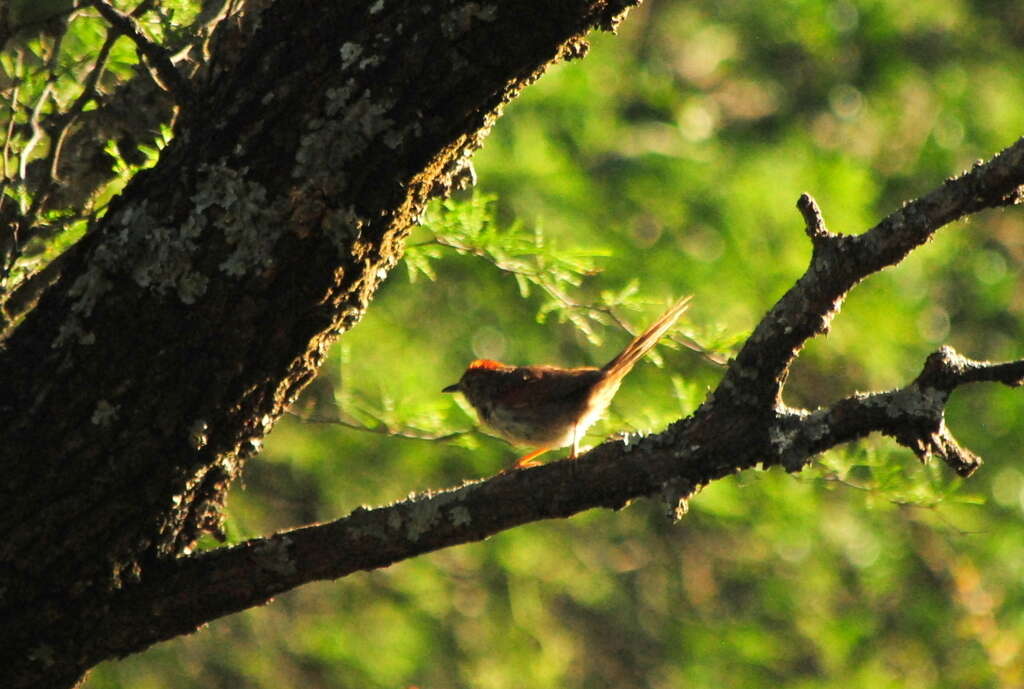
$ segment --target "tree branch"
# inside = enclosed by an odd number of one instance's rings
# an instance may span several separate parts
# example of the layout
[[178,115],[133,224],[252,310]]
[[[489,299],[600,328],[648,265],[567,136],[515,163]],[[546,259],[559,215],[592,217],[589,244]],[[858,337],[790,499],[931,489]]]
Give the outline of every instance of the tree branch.
[[959,386],[977,382],[999,382],[1009,386],[1018,386],[1024,383],[1024,360],[996,364],[970,360],[956,353],[951,347],[945,346],[929,356],[919,376],[910,384],[897,390],[868,394],[855,394],[812,413],[792,409],[774,430],[782,465],[788,470],[797,472],[816,455],[840,444],[861,438],[873,432],[884,433],[911,450],[924,462],[934,455],[942,458],[959,476],[968,477],[981,465],[981,459],[959,445],[945,424],[944,411],[951,392]]
[[1020,139],[988,162],[981,163],[926,195],[908,203],[865,233],[854,236],[828,233],[816,203],[808,196],[802,196],[799,206],[813,244],[811,264],[805,273],[760,322],[728,370],[720,388],[732,403],[747,406],[781,405],[781,393],[791,365],[808,339],[827,332],[848,291],[868,275],[897,263],[946,224],[977,211],[1019,203],[1024,183],[1024,139]]

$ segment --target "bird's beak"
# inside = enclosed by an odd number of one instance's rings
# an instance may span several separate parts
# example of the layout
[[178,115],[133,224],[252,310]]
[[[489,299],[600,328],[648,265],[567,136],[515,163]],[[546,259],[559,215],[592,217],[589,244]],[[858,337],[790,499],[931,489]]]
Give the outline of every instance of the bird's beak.
[[461,390],[460,383],[456,383],[443,388],[442,391],[444,393],[452,393],[457,392]]

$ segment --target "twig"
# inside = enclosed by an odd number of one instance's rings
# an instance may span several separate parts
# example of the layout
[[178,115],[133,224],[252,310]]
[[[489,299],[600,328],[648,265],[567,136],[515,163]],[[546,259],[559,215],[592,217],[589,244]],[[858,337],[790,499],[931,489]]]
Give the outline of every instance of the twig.
[[[65,141],[73,126],[85,108],[97,95],[96,87],[104,71],[112,47],[122,33],[118,28],[112,27],[108,32],[85,81],[82,90],[67,112],[58,114],[56,132],[50,134],[51,145],[45,163],[50,174],[33,196],[29,209],[19,219],[15,230],[16,240],[5,273],[5,278],[21,253],[21,249],[35,234],[32,230],[41,209],[45,208],[56,186],[61,183],[59,172],[61,154]],[[43,129],[34,111],[33,136],[26,148],[28,151],[36,145]],[[154,0],[143,0],[127,17],[132,18],[144,15],[151,7]],[[60,46],[58,41],[51,56],[50,85],[58,79],[55,68]],[[21,180],[26,181],[26,165],[27,157],[23,150],[21,173]],[[13,302],[8,300],[7,307],[30,302]],[[33,299],[39,295],[34,288],[30,294]],[[53,278],[59,277],[51,270],[46,273]],[[48,278],[47,286],[53,280]]]
[[90,4],[115,28],[134,42],[140,52],[146,59],[155,82],[164,89],[172,93],[180,106],[187,107],[192,103],[193,95],[191,86],[171,62],[169,54],[164,48],[147,37],[135,17],[117,10],[105,0],[90,0]]
[[[83,89],[67,113],[60,116],[57,134],[49,135],[52,142],[46,161],[46,167],[49,171],[49,176],[34,196],[30,207],[22,221],[25,231],[21,243],[22,245],[35,234],[28,231],[35,223],[40,209],[44,208],[56,186],[61,183],[58,171],[61,151],[67,135],[84,108],[95,96],[95,87],[103,71],[111,49],[119,36],[116,31],[110,30],[98,54],[93,67],[85,82]],[[22,179],[26,179],[23,173]]]
[[50,98],[53,88],[53,81],[48,81],[41,92],[38,99],[33,107],[29,122],[32,134],[20,153],[19,174],[21,180],[27,180],[27,168],[30,158],[31,153],[44,135],[44,131],[40,123],[41,114],[46,101]]
[[305,424],[334,425],[357,431],[405,439],[435,442],[445,442],[465,436],[478,434],[476,430],[462,430],[439,434],[409,427],[401,430],[397,430],[382,422],[381,427],[372,427],[338,418],[324,417],[307,417],[293,411],[288,411],[287,414],[299,422]]
[[881,493],[874,487],[857,483],[841,478],[835,472],[812,479],[803,479],[799,476],[795,477],[798,481],[813,482],[835,483],[845,487],[865,493],[874,497],[879,495],[887,502],[897,507],[908,510],[918,509],[929,511],[948,528],[960,536],[967,536],[984,533],[980,531],[968,531],[960,528],[940,512],[939,508],[943,503],[941,499],[935,499],[926,503],[900,499]]
[[59,169],[60,154],[69,131],[87,104],[96,97],[96,86],[103,72],[112,47],[118,37],[117,32],[110,30],[107,34],[106,38],[97,55],[94,65],[86,79],[81,92],[65,115],[51,150],[49,163],[50,177],[53,183],[60,183]]
[[806,224],[806,231],[809,237],[813,240],[828,238],[830,234],[826,227],[821,211],[816,201],[810,195],[805,193],[800,196],[797,203],[797,207],[803,216]]
[[[472,255],[484,259],[493,265],[500,271],[526,278],[557,301],[566,310],[590,312],[603,314],[608,318],[620,329],[632,337],[636,334],[635,328],[616,313],[611,307],[601,304],[585,304],[577,302],[546,280],[543,272],[539,270],[528,270],[493,256],[479,247],[469,246],[452,241],[446,238],[436,236],[430,240],[419,243],[413,246],[436,245]],[[707,360],[722,366],[726,360],[721,356],[709,350],[691,338],[673,334],[668,337],[675,343],[699,354]],[[577,327],[590,337],[594,332],[574,319]]]
[[12,74],[13,85],[9,103],[8,127],[3,148],[3,175],[5,183],[9,178],[8,163],[10,155],[10,147],[15,125],[17,109],[18,99],[20,93],[21,81],[20,77],[23,67],[24,53],[19,48],[16,52],[16,60],[14,74]]
[[960,476],[969,477],[983,461],[958,443],[944,422],[944,410],[950,394],[959,386],[977,382],[999,382],[1009,386],[1020,386],[1024,377],[1024,360],[994,364],[969,360],[948,347],[943,347],[928,357],[920,375],[904,388],[880,393],[852,395],[811,413],[789,410],[780,413],[779,421],[770,431],[781,464],[789,471],[799,471],[817,454],[840,444],[861,438],[873,432],[882,432],[914,452],[923,463],[933,456],[939,457]]

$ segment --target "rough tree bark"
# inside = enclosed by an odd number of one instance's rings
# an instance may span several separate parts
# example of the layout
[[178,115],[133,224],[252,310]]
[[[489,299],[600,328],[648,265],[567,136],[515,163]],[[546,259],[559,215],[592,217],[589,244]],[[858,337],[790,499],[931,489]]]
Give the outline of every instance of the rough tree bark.
[[[186,553],[202,531],[217,531],[225,490],[277,418],[315,373],[330,342],[360,319],[377,287],[401,256],[403,239],[431,196],[447,192],[505,104],[555,60],[582,55],[585,33],[596,27],[611,28],[633,0],[522,1],[491,3],[367,0],[340,3],[280,2],[268,6],[251,36],[238,31],[214,41],[211,64],[193,80],[164,79],[180,106],[175,135],[156,167],[136,177],[92,230],[62,259],[62,275],[6,340],[0,355],[0,468],[0,522],[7,536],[0,547],[0,660],[4,687],[69,686],[98,662],[199,625],[167,607],[161,615],[133,594],[171,559]],[[96,2],[113,23],[125,21]],[[148,58],[160,72],[160,54]]]
[[1,525],[8,536],[0,546],[0,656],[7,687],[70,686],[96,662],[137,651],[312,580],[337,577],[489,535],[516,525],[596,507],[619,508],[636,497],[659,496],[676,517],[694,492],[713,479],[761,464],[798,471],[817,453],[879,430],[921,455],[941,457],[962,476],[970,474],[980,461],[957,444],[943,422],[944,404],[956,386],[984,380],[1019,385],[1024,379],[1024,360],[999,365],[968,361],[946,347],[931,355],[918,378],[899,390],[852,396],[817,411],[791,409],[781,396],[791,364],[807,339],[826,332],[846,293],[864,277],[899,261],[944,225],[969,213],[1019,202],[1024,177],[1024,141],[906,206],[860,236],[832,235],[810,196],[798,203],[814,250],[809,269],[761,321],[713,393],[695,413],[658,435],[607,442],[576,462],[560,461],[371,510],[361,509],[342,519],[195,555],[188,551],[200,531],[217,529],[225,489],[276,419],[314,374],[328,343],[360,318],[380,281],[400,257],[404,235],[431,195],[446,192],[503,104],[553,60],[582,54],[584,32],[595,26],[609,27],[632,2],[590,1],[473,3],[375,1],[345,3],[279,2],[262,15],[261,27],[237,53],[223,40],[212,67],[196,82],[175,88],[182,107],[175,139],[155,169],[138,176],[64,262],[62,277],[9,337],[0,353]]

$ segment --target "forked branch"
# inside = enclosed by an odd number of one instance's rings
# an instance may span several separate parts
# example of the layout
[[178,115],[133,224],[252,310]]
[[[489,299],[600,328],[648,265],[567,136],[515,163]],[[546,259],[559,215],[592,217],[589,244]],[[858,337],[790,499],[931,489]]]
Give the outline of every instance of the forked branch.
[[986,163],[980,163],[926,195],[908,203],[862,235],[847,235],[828,232],[816,203],[808,196],[803,196],[798,204],[813,244],[813,255],[807,271],[760,322],[730,367],[719,389],[728,395],[733,404],[763,408],[767,405],[780,405],[782,389],[791,365],[806,342],[813,336],[826,333],[849,290],[869,275],[899,262],[946,224],[981,210],[1021,203],[1024,180],[1024,139],[1020,139]]
[[981,464],[981,459],[959,444],[945,424],[944,411],[951,393],[960,386],[977,382],[997,382],[1016,387],[1024,383],[1024,360],[1002,363],[995,363],[970,360],[946,346],[930,355],[918,377],[906,387],[886,392],[852,395],[813,413],[791,410],[782,416],[774,431],[781,462],[787,470],[798,471],[817,454],[841,444],[861,438],[873,432],[880,432],[895,439],[925,462],[935,455],[962,477],[970,476]]

